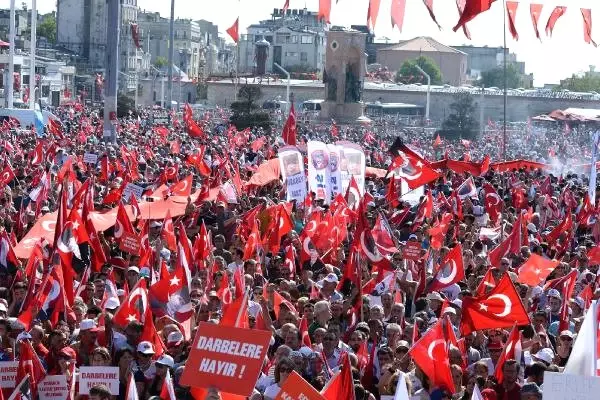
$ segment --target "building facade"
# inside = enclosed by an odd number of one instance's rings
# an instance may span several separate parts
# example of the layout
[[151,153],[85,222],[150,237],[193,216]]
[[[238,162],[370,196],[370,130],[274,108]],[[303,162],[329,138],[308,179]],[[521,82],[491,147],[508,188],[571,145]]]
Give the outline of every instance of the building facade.
[[466,82],[467,60],[467,54],[461,51],[442,44],[429,37],[418,37],[387,47],[377,49],[377,63],[387,67],[391,71],[398,71],[404,62],[410,60],[423,56],[430,58],[437,64],[441,71],[442,77],[442,82],[455,86],[461,86]]
[[274,66],[275,62],[292,72],[312,72],[321,73],[324,67],[326,38],[325,37],[326,24],[317,18],[317,13],[303,9],[289,9],[285,11],[278,9],[274,9],[271,19],[262,21],[257,24],[250,25],[247,29],[247,34],[241,36],[239,44],[239,73],[254,73],[256,69],[256,43],[263,40],[269,43],[266,61],[266,73],[281,72]]

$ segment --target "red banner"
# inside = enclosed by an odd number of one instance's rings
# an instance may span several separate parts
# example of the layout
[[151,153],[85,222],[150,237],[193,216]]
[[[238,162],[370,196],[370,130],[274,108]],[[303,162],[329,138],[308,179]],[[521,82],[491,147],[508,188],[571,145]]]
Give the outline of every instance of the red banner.
[[324,400],[324,397],[295,371],[293,371],[288,377],[282,385],[280,390],[274,400]]
[[139,255],[141,246],[141,240],[139,236],[133,233],[129,232],[123,232],[121,238],[120,237],[119,249],[133,255]]

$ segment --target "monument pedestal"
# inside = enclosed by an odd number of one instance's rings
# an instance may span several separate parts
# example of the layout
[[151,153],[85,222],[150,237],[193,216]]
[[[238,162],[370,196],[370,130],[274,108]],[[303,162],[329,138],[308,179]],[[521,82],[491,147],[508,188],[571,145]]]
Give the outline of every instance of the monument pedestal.
[[321,105],[320,119],[328,121],[335,120],[339,124],[352,124],[356,123],[358,118],[363,115],[364,105],[362,102],[356,103],[346,103],[338,104],[332,101],[324,101]]

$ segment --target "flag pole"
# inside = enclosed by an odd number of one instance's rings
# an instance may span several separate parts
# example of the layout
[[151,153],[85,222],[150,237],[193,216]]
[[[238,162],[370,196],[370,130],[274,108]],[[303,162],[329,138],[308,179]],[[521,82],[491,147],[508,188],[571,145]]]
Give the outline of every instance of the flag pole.
[[503,45],[504,43],[503,52],[503,79],[504,83],[503,98],[503,147],[502,145],[503,153],[503,160],[506,160],[507,134],[507,57],[508,53],[507,48],[506,29],[506,25],[507,9],[506,0],[503,0]]

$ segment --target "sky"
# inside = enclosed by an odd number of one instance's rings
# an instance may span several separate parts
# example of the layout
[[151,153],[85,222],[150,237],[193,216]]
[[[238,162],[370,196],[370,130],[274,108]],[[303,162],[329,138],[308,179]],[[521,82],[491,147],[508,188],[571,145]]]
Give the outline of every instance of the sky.
[[[600,45],[600,4],[589,0],[532,0],[544,5],[538,28],[542,38],[541,42],[535,36],[529,12],[530,0],[519,2],[515,22],[516,28],[519,33],[519,40],[515,41],[507,30],[507,45],[510,51],[516,53],[518,60],[526,62],[526,73],[534,73],[534,84],[541,87],[544,83],[556,83],[572,74],[587,71],[590,65],[598,64],[599,49],[583,41],[583,26],[580,8],[592,8],[592,17],[597,19],[592,36]],[[503,3],[497,0],[489,10],[467,24],[473,40],[467,39],[460,29],[456,34],[452,29],[459,17],[454,0],[433,0],[433,8],[442,30],[431,20],[422,0],[407,0],[402,33],[396,28],[392,29],[390,21],[390,10],[391,0],[381,0],[381,6],[375,29],[376,37],[388,37],[392,41],[411,39],[417,36],[429,36],[447,45],[503,46]],[[175,16],[181,18],[204,19],[217,24],[221,32],[230,27],[239,15],[242,34],[248,25],[270,17],[273,8],[281,8],[286,0],[175,0]],[[331,19],[333,25],[365,24],[369,0],[338,0],[337,4],[333,0]],[[552,37],[546,37],[544,30],[548,17],[555,6],[568,4],[567,12],[557,23]],[[170,16],[170,2],[166,0],[137,0],[139,7],[143,10],[160,12],[165,17]],[[290,0],[290,8],[305,8],[314,11],[318,11],[318,0]],[[37,0],[38,13],[52,12],[56,6],[56,0]],[[8,8],[10,0],[0,0],[0,8]],[[26,0],[25,4],[31,4],[31,0]],[[18,7],[22,1],[17,0]]]

